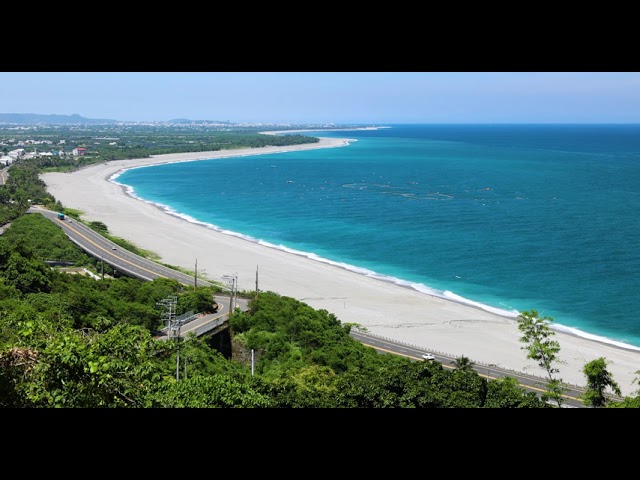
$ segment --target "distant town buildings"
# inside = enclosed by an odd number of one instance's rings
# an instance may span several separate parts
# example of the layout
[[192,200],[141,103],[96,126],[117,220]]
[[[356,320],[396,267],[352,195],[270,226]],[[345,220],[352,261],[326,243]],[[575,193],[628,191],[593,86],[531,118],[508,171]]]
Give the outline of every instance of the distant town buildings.
[[[19,159],[26,159],[72,155],[76,157],[85,156],[100,156],[101,147],[90,147],[88,151],[86,146],[91,145],[109,145],[110,147],[127,148],[127,138],[122,138],[121,133],[130,131],[138,127],[146,127],[151,126],[155,128],[167,127],[207,132],[212,131],[231,131],[235,129],[258,128],[262,130],[283,129],[319,129],[337,127],[333,123],[313,124],[272,123],[268,122],[236,123],[226,121],[219,121],[179,119],[167,122],[158,121],[154,122],[125,122],[107,123],[100,128],[99,136],[94,136],[90,133],[91,141],[84,137],[78,142],[86,147],[78,147],[75,139],[27,139],[19,137],[32,132],[37,135],[40,128],[50,129],[50,124],[45,123],[33,125],[16,125],[5,122],[0,122],[4,137],[0,137],[0,166],[7,166]],[[73,136],[76,132],[92,132],[92,126],[80,123],[67,126]],[[194,140],[188,140],[187,143],[198,143]],[[16,131],[16,134],[6,131]],[[48,137],[52,136],[47,132]]]
[[11,164],[18,159],[23,157],[25,152],[23,148],[18,148],[20,149],[15,149],[8,152],[7,155],[0,156],[0,163],[4,166],[12,165]]
[[[71,154],[74,156],[85,156],[88,150],[84,147],[75,148],[70,152],[65,152],[64,147],[66,143],[65,139],[55,140],[41,140],[27,139],[19,140],[15,138],[5,138],[0,140],[0,166],[7,166],[19,159],[29,159],[43,157],[63,156]],[[46,151],[41,151],[35,146],[43,146],[51,146],[58,145],[58,148],[54,147]],[[117,140],[115,137],[108,140]]]

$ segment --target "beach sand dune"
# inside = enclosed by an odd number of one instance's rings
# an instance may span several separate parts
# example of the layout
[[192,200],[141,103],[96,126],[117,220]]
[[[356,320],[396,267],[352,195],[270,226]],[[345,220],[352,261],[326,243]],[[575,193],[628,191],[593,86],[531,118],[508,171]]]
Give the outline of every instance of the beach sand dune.
[[[72,173],[46,173],[41,176],[49,192],[66,207],[81,210],[83,220],[104,222],[112,235],[124,238],[144,249],[152,251],[161,256],[160,261],[193,270],[197,261],[198,270],[211,280],[222,280],[222,275],[237,274],[239,290],[255,290],[256,270],[259,269],[259,289],[296,298],[317,309],[325,309],[334,314],[343,323],[356,323],[366,328],[372,333],[417,346],[425,350],[446,353],[456,356],[465,355],[478,364],[490,364],[542,377],[546,374],[534,362],[527,360],[515,318],[498,315],[475,307],[431,296],[298,255],[271,248],[179,219],[150,204],[128,196],[122,187],[107,180],[114,174],[129,167],[162,163],[271,153],[303,149],[337,147],[349,143],[342,139],[322,138],[320,143],[294,146],[164,155],[160,155],[145,159],[113,161],[88,167]],[[561,345],[558,377],[568,383],[583,386],[586,380],[582,370],[586,363],[599,357],[605,358],[624,395],[634,395],[638,389],[636,371],[640,370],[640,351],[622,348],[558,331],[554,338]]]

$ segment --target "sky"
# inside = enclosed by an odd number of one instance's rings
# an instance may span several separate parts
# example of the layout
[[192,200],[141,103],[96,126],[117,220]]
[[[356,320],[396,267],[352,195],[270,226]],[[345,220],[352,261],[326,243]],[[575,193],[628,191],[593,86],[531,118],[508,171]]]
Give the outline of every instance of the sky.
[[448,123],[640,123],[640,72],[0,72],[0,113],[77,114],[87,118],[126,121],[166,121],[179,118],[225,121],[236,123],[351,124]]

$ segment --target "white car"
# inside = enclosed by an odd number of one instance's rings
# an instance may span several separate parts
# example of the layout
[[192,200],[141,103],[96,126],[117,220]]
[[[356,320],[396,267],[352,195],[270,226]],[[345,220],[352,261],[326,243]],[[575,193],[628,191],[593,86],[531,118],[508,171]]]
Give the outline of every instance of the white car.
[[435,360],[435,356],[434,355],[429,353],[424,353],[426,354],[422,354],[421,357],[426,360]]

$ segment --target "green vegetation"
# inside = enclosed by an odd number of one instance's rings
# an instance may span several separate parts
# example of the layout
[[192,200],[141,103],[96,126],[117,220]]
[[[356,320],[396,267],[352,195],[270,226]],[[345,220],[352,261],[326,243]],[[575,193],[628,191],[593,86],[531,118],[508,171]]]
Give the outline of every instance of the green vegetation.
[[538,313],[535,309],[530,311],[523,311],[518,317],[518,328],[523,334],[520,340],[527,344],[523,349],[527,350],[527,358],[534,360],[544,370],[547,375],[547,392],[543,398],[554,400],[560,408],[564,400],[562,396],[566,389],[562,384],[562,380],[553,376],[560,370],[554,365],[559,361],[557,355],[561,349],[558,342],[551,338],[556,334],[550,327],[550,323],[554,320],[550,317],[539,317]]
[[587,390],[583,397],[585,405],[596,407],[602,407],[611,401],[605,394],[606,389],[610,388],[616,395],[621,396],[621,391],[617,383],[613,379],[612,374],[606,369],[607,361],[602,357],[585,364],[583,371],[587,379]]
[[[98,260],[86,255],[51,222],[39,214],[25,214],[31,204],[40,203],[81,221],[81,212],[65,208],[49,195],[37,176],[43,167],[25,160],[13,164],[7,185],[0,187],[0,224],[12,223],[0,237],[0,407],[133,408],[552,408],[549,399],[562,406],[562,382],[554,377],[559,347],[549,327],[550,318],[538,318],[537,311],[523,312],[518,321],[529,358],[536,360],[547,374],[549,391],[543,396],[523,390],[513,377],[489,380],[479,375],[466,355],[456,359],[451,370],[434,361],[416,361],[400,356],[379,353],[349,336],[354,324],[344,324],[333,314],[273,292],[244,293],[251,298],[248,312],[237,310],[231,317],[225,340],[190,337],[179,342],[157,338],[158,330],[165,326],[163,301],[170,297],[177,297],[175,314],[211,311],[219,287],[187,286],[166,278],[148,282],[114,274],[100,281],[86,276],[66,274],[46,262],[66,262],[98,271]],[[585,405],[638,408],[640,396],[613,403],[604,393],[607,388],[620,393],[602,358],[585,365],[588,387]],[[88,223],[96,231],[109,237],[108,226],[100,222]],[[124,247],[136,251],[136,247],[120,239],[112,239]]]
[[472,361],[467,357],[463,355],[457,358],[453,361],[451,362],[455,367],[457,369],[465,371],[469,371],[473,370],[475,363]]
[[62,206],[46,191],[46,185],[39,177],[39,170],[31,164],[20,162],[16,162],[10,169],[10,174],[5,185],[0,186],[0,226],[10,222],[27,212],[27,211],[32,204],[43,204],[55,211],[62,211]]
[[[23,148],[26,153],[51,153],[51,156],[38,156],[27,160],[41,171],[68,171],[92,164],[111,160],[144,158],[154,155],[176,153],[227,150],[242,148],[260,148],[268,146],[285,146],[319,142],[318,138],[297,134],[269,135],[259,133],[259,129],[243,127],[214,127],[203,125],[66,125],[33,127],[29,129],[18,129],[14,127],[0,126],[0,145],[3,155],[16,148]],[[75,148],[85,148],[85,155],[72,156]]]
[[[470,370],[448,370],[436,362],[412,361],[403,357],[380,354],[349,336],[351,325],[344,325],[332,314],[268,291],[250,302],[250,312],[236,311],[230,322],[232,355],[227,359],[203,339],[191,337],[180,343],[180,357],[186,370],[181,380],[175,378],[177,342],[154,339],[154,333],[163,326],[162,299],[177,296],[176,314],[211,309],[215,287],[190,288],[167,278],[150,282],[124,277],[101,280],[62,273],[42,262],[44,251],[84,264],[92,262],[73,243],[60,236],[50,221],[35,213],[18,218],[0,239],[0,405],[7,407],[266,407],[296,408],[411,407],[425,408],[548,407],[545,402],[502,380],[497,386]],[[255,375],[251,375],[250,350],[255,352]]]

